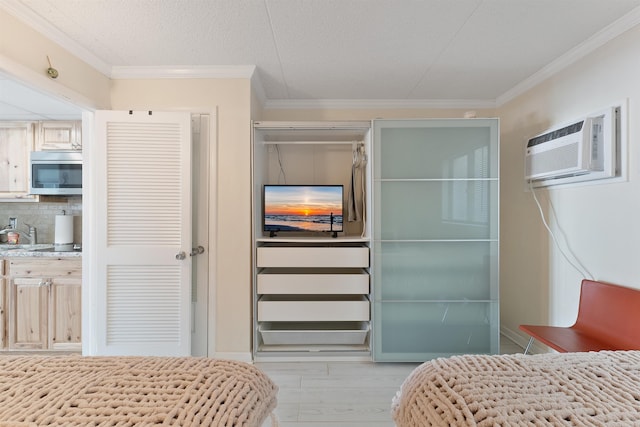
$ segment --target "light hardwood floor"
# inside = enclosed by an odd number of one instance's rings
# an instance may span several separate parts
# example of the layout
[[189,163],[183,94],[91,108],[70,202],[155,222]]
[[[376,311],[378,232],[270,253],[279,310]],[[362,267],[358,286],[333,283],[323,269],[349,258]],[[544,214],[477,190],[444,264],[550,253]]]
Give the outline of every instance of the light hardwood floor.
[[[255,364],[269,375],[279,386],[277,414],[281,427],[394,427],[390,412],[391,400],[406,377],[418,364],[410,363],[335,362],[260,362]],[[501,354],[522,352],[523,349],[503,336],[501,342]]]

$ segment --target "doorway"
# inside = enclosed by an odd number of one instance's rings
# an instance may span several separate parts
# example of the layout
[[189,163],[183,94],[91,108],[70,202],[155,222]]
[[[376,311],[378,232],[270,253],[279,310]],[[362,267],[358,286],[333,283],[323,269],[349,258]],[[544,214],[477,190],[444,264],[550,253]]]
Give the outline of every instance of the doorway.
[[215,222],[212,217],[215,213],[215,155],[216,151],[215,128],[215,114],[205,114],[193,113],[191,117],[192,151],[192,247],[191,317],[191,346],[192,356],[213,356],[215,349],[215,297],[215,237]]
[[[92,131],[87,120],[88,135],[94,135],[95,142],[86,146],[87,177],[86,212],[85,217],[88,221],[89,262],[85,263],[88,276],[87,299],[95,309],[91,315],[83,316],[88,326],[87,355],[182,355],[207,356],[213,353],[214,314],[208,309],[213,306],[213,287],[215,256],[215,229],[210,229],[211,215],[215,212],[215,185],[212,181],[215,149],[215,114],[192,114],[181,112],[95,111]],[[104,194],[109,197],[95,197],[94,194]]]
[[[192,235],[193,247],[192,252],[197,251],[201,245],[204,249],[204,253],[191,256],[193,264],[191,286],[192,292],[191,303],[191,353],[195,356],[213,356],[215,352],[215,261],[216,170],[216,131],[217,115],[214,111],[202,114],[192,114],[193,167],[192,172],[193,188],[192,195],[193,207],[192,211],[193,231]],[[28,93],[29,97],[16,95],[20,99],[29,99],[31,104],[37,104],[37,99],[42,99],[42,105],[60,105],[60,114],[67,118],[71,114],[84,117],[83,111],[87,112],[91,109],[80,106],[86,102],[79,94],[76,98],[72,92],[66,99],[60,99],[54,94],[47,94],[47,90],[39,89],[41,82],[34,77],[23,80],[4,70],[0,74],[0,78],[4,85],[11,84],[11,94],[15,95],[19,89],[21,94]],[[85,132],[85,144],[91,144],[91,132]],[[89,245],[84,245],[85,251],[83,255],[86,259],[90,259]],[[83,214],[90,215],[90,209],[83,202]],[[90,333],[94,328],[89,325],[84,329],[85,334]],[[52,112],[48,111],[47,119],[55,119]],[[44,119],[36,115],[32,119],[39,120]],[[88,230],[84,230],[86,235],[90,234]],[[85,131],[92,128],[84,127]]]

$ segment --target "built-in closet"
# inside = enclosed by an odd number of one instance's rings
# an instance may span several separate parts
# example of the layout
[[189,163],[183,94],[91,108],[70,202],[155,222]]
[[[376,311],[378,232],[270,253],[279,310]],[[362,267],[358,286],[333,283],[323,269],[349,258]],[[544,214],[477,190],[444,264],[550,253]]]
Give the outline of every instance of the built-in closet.
[[[499,209],[498,119],[424,119],[420,120],[375,120],[371,122],[255,122],[253,127],[252,164],[253,240],[254,356],[257,360],[327,358],[348,360],[419,361],[460,353],[498,353],[499,347],[498,213]],[[291,185],[342,185],[344,189],[343,231],[336,233],[271,233],[264,228],[264,185]]]
[[[370,165],[366,159],[371,151],[370,122],[256,122],[253,131],[253,217],[254,257],[254,356],[258,359],[280,357],[334,357],[371,360],[370,256],[371,224],[366,215],[370,210]],[[337,233],[280,231],[275,234],[264,230],[264,187],[266,185],[343,186],[342,231]]]

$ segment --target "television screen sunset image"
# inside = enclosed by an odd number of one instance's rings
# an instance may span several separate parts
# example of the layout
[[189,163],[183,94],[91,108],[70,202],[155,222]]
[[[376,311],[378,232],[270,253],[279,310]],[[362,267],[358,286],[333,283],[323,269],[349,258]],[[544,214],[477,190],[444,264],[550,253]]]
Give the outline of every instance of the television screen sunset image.
[[309,186],[295,185],[264,185],[264,231],[287,231],[338,232],[343,230],[343,187],[339,185],[313,185]]

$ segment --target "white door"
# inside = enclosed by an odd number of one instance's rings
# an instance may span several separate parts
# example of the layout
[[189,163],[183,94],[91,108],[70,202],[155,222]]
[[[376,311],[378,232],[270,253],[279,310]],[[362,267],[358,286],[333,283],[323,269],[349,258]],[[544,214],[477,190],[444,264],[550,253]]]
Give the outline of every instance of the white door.
[[90,345],[83,346],[84,354],[183,356],[191,353],[191,212],[191,142],[189,113],[97,111],[94,118],[94,136],[85,177],[89,177],[92,230],[85,242],[90,257],[91,273],[88,278],[90,305]]

